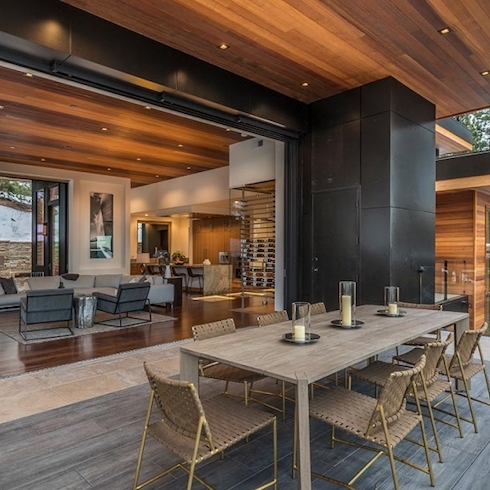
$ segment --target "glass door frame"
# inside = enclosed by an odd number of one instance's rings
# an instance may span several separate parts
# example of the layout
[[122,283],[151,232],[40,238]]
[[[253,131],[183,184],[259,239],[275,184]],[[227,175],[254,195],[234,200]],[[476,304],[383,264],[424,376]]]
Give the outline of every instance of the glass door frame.
[[[32,181],[32,272],[46,275],[61,274],[68,272],[68,233],[67,218],[68,214],[67,205],[67,184],[60,182]],[[54,265],[53,260],[55,250],[55,240],[58,248],[58,263]],[[53,217],[57,210],[58,216],[57,222]],[[40,194],[42,199],[37,200]]]

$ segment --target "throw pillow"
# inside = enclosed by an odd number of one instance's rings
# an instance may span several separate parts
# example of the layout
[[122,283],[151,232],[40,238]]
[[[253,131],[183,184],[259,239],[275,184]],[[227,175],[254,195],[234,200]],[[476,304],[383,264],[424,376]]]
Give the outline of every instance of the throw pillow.
[[6,295],[7,294],[17,294],[17,290],[13,278],[0,278],[0,283]]
[[147,281],[147,277],[146,276],[142,276],[138,281],[138,283],[142,283]]
[[14,278],[14,283],[16,287],[17,292],[20,293],[29,291],[30,289],[29,282],[28,284],[27,278],[23,277],[18,277],[20,278]]

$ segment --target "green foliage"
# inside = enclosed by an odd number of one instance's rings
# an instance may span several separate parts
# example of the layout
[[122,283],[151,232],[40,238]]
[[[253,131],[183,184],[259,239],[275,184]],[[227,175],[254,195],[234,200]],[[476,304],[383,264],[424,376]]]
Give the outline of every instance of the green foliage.
[[0,192],[4,191],[3,192],[19,196],[31,196],[32,192],[32,186],[30,182],[1,179],[0,180]]
[[182,252],[178,250],[174,252],[173,251],[171,258],[173,262],[184,262],[186,258],[185,254]]
[[457,120],[463,124],[469,129],[470,129],[473,135],[473,152],[490,151],[490,109],[484,109],[476,112],[458,116]]

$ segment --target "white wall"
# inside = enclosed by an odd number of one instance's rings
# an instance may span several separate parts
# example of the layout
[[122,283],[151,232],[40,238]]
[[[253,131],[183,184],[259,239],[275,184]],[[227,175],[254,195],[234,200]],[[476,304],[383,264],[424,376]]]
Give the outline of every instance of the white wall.
[[228,201],[229,197],[228,183],[229,179],[229,167],[224,167],[187,176],[131,189],[131,213],[140,213],[151,212],[160,216],[185,212],[199,212],[199,206],[206,205],[210,206],[214,203],[222,201]]
[[[94,273],[129,273],[130,263],[130,183],[128,179],[77,172],[0,162],[0,174],[14,178],[23,178],[37,180],[68,182],[68,238],[69,242],[68,259],[68,272],[89,274]],[[114,257],[110,259],[90,259],[90,192],[101,192],[113,194],[114,198]]]

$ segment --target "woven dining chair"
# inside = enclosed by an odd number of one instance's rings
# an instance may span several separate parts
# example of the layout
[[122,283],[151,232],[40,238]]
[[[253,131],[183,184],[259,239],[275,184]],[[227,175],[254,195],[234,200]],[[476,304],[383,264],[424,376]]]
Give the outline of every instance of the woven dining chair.
[[[236,396],[235,394],[228,391],[229,383],[243,383],[244,391],[243,399],[247,406],[250,398],[250,390],[254,382],[266,378],[263,375],[233,366],[205,359],[200,359],[199,364],[199,374],[203,377],[225,381],[225,387],[224,394],[229,395]],[[203,324],[193,326],[192,329],[194,341],[199,341],[207,339],[235,333],[236,330],[234,321],[231,317],[224,320]]]
[[[458,389],[455,393],[466,398],[468,403],[471,419],[466,418],[461,416],[461,419],[473,424],[475,432],[478,432],[477,423],[473,407],[472,400],[490,406],[490,402],[479,398],[472,397],[470,391],[469,380],[483,371],[487,390],[490,399],[490,384],[480,343],[480,340],[487,330],[488,326],[486,321],[480,329],[472,330],[465,330],[456,345],[453,356],[445,355],[448,366],[449,374],[456,382],[462,382],[464,389]],[[477,350],[480,358],[481,359],[475,360],[474,355]]]
[[[425,344],[433,342],[435,340],[441,340],[441,333],[439,329],[426,335],[417,337],[414,339],[405,342],[404,345],[414,346],[418,346],[423,347]],[[399,308],[411,308],[431,310],[438,311],[442,311],[442,305],[434,304],[408,303],[409,302],[399,302],[398,305]],[[398,349],[397,352],[398,355]]]
[[[257,323],[259,327],[263,327],[289,321],[289,316],[287,310],[282,310],[263,315],[257,316]],[[263,395],[276,396],[281,397],[281,405],[282,419],[285,420],[286,414],[286,401],[289,400],[294,402],[295,400],[287,397],[287,392],[294,387],[293,386],[287,387],[285,382],[281,381],[281,390],[276,392],[272,391],[258,390],[254,388],[251,389],[251,392]]]
[[[272,463],[272,479],[256,489],[273,488],[277,490],[277,423],[274,415],[244,405],[222,395],[201,401],[195,386],[191,382],[169,379],[157,368],[143,363],[151,389],[132,490],[138,490],[152,483],[177,468],[181,468],[188,473],[187,490],[191,489],[194,479],[210,490],[214,489],[195,473],[196,465],[206,460],[243,440],[248,440],[249,436],[269,427],[272,431],[273,446]],[[139,483],[146,443],[149,436],[157,441],[180,458],[179,462],[144,481]],[[152,455],[152,466],[158,464],[157,456]],[[152,417],[155,407],[158,411],[158,421]],[[256,456],[262,460],[264,453],[260,452]]]
[[312,303],[311,306],[311,310],[310,308],[311,315],[317,315],[327,313],[327,311],[324,303],[322,302],[318,302],[316,303]]
[[[447,366],[444,355],[447,347],[453,343],[453,334],[451,333],[446,340],[427,343],[423,349],[416,348],[408,353],[393,357],[393,363],[378,361],[350,374],[350,381],[352,378],[373,384],[377,387],[383,387],[392,372],[398,371],[404,368],[399,363],[407,364],[411,366],[416,365],[423,354],[426,358],[425,365],[416,381],[416,386],[418,399],[426,405],[429,418],[434,436],[435,446],[429,448],[438,454],[439,461],[443,463],[443,456],[433,409],[437,405],[435,401],[448,392],[451,396],[453,407],[453,412],[445,412],[456,418],[457,424],[446,420],[438,419],[439,421],[458,429],[460,437],[463,437],[463,433],[457,404],[448,371],[444,368],[445,378],[440,377],[438,368],[441,364]],[[415,398],[414,393],[409,392],[409,398]]]
[[[389,459],[395,490],[400,489],[394,460],[399,461],[429,475],[431,485],[434,486],[435,482],[425,428],[420,413],[420,407],[415,386],[415,378],[425,366],[425,355],[414,368],[391,372],[378,397],[374,398],[336,385],[323,391],[310,402],[310,417],[325,423],[331,426],[331,448],[334,448],[334,443],[339,442],[377,453],[347,482],[339,481],[325,473],[311,472],[314,476],[337,484],[347,488],[352,488],[354,483],[376,459],[384,455]],[[425,447],[426,468],[395,453],[394,449],[404,439]],[[418,409],[417,413],[406,409],[406,395],[410,389],[414,392]],[[420,442],[406,438],[417,425],[420,429],[422,438]],[[336,436],[335,429],[340,429],[355,437],[345,441]],[[296,462],[296,443],[297,435],[295,430],[295,441],[292,462]],[[357,443],[355,438],[362,439]]]

